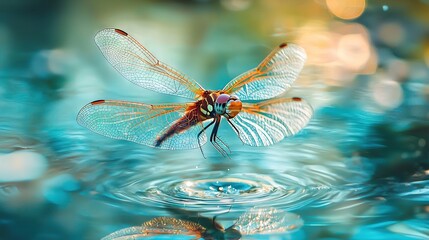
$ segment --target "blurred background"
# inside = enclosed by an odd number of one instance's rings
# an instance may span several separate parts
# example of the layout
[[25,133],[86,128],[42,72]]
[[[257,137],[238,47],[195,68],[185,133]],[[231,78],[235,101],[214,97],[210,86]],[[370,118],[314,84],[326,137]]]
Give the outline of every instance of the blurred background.
[[[384,0],[376,1],[354,0],[190,0],[92,1],[1,0],[0,9],[0,239],[98,239],[118,229],[140,224],[155,216],[215,216],[226,227],[251,207],[274,207],[300,215],[305,225],[296,231],[254,237],[250,239],[429,239],[429,0]],[[227,125],[223,125],[220,133],[232,150],[231,159],[224,159],[208,144],[204,148],[207,158],[203,158],[199,150],[166,151],[99,136],[78,125],[75,119],[80,108],[90,101],[101,99],[117,99],[150,103],[178,102],[185,100],[148,91],[127,81],[105,60],[93,41],[94,35],[105,27],[119,28],[133,36],[162,61],[194,79],[207,89],[220,89],[235,76],[256,66],[274,47],[283,42],[296,42],[306,50],[308,57],[305,67],[293,87],[286,95],[303,97],[313,106],[315,113],[309,125],[297,135],[271,147],[257,148],[242,145],[237,136]]]

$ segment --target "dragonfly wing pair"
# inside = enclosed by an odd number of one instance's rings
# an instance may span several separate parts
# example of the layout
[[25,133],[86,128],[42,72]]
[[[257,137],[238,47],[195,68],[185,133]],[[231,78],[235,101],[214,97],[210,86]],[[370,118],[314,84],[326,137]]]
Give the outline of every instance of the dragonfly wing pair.
[[[239,136],[244,143],[254,146],[266,146],[279,141],[285,137],[293,135],[306,125],[312,114],[312,108],[305,102],[297,98],[285,98],[271,99],[286,91],[296,79],[304,64],[306,57],[305,51],[300,47],[294,44],[282,44],[275,49],[255,68],[239,76],[226,85],[222,92],[237,96],[242,100],[267,100],[256,104],[245,103],[240,113],[233,119],[233,123],[239,131]],[[205,134],[201,134],[197,137],[203,128],[203,122],[193,125],[171,136],[160,144],[155,140],[164,135],[173,124],[193,109],[188,107],[194,103],[182,104],[156,105],[109,100],[99,100],[86,105],[79,113],[77,119],[80,124],[99,134],[113,138],[127,140],[150,146],[157,146],[167,149],[185,149],[196,148],[207,142]],[[97,34],[95,38],[96,43],[107,60],[128,80],[144,88],[158,92],[196,100],[202,97],[205,91],[199,84],[160,61],[132,37],[120,29],[104,29]]]
[[[154,147],[159,134],[168,131],[175,121],[183,116],[187,108],[187,104],[152,105],[134,102],[119,101],[113,100],[99,100],[88,104],[81,109],[78,119],[79,124],[85,126],[91,130],[102,135],[116,139],[126,140]],[[196,148],[207,142],[206,135],[201,134],[198,142],[196,137],[202,128],[202,123],[198,123],[185,131],[179,132],[166,139],[160,147],[166,149],[175,149]]]

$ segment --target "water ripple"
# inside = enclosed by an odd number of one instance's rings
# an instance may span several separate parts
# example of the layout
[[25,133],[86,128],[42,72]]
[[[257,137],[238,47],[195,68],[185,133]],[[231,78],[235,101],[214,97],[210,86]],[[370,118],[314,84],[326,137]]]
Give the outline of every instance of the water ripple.
[[299,209],[308,206],[324,206],[352,196],[354,190],[347,190],[334,186],[339,180],[330,170],[313,167],[302,168],[298,171],[291,170],[286,172],[272,172],[268,174],[259,173],[235,173],[231,171],[222,171],[195,169],[190,169],[177,172],[158,174],[153,178],[146,174],[129,174],[127,179],[122,176],[105,182],[99,186],[97,191],[110,199],[153,208],[179,208],[201,212],[214,212],[231,205],[245,209],[255,206],[274,207],[281,208],[288,211]]

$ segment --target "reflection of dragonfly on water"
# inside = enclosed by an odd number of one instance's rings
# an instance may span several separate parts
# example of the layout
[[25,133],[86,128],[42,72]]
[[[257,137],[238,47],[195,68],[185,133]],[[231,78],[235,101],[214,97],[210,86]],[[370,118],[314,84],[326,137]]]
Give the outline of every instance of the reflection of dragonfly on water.
[[158,217],[144,223],[140,226],[126,228],[116,231],[105,237],[101,240],[117,240],[136,239],[144,237],[148,237],[162,235],[171,235],[192,236],[196,239],[215,240],[227,239],[228,240],[240,239],[246,235],[273,234],[284,233],[299,229],[303,225],[303,221],[298,215],[273,208],[253,208],[248,211],[239,217],[237,221],[229,228],[225,229],[218,223],[215,220],[205,219],[201,223],[197,222],[170,217]]
[[[188,149],[200,147],[208,141],[204,133],[207,128],[213,125],[213,129],[210,136],[210,141],[213,145],[222,155],[227,156],[229,148],[217,135],[222,116],[231,125],[243,143],[253,146],[266,146],[277,142],[300,131],[308,122],[312,115],[312,107],[299,97],[287,98],[274,98],[289,89],[303,67],[306,57],[305,51],[297,45],[283,43],[273,50],[257,67],[246,72],[230,81],[222,90],[211,91],[203,89],[199,84],[161,62],[138,42],[124,31],[117,29],[105,29],[96,34],[95,41],[108,61],[128,80],[142,87],[158,92],[192,99],[195,101],[188,103],[158,105],[112,100],[99,100],[91,102],[82,108],[78,115],[77,120],[80,124],[99,134],[112,138],[127,140],[154,147],[159,147],[165,149]],[[241,100],[252,101],[262,101],[257,103],[246,103]],[[212,120],[208,125],[202,125],[206,120]]]

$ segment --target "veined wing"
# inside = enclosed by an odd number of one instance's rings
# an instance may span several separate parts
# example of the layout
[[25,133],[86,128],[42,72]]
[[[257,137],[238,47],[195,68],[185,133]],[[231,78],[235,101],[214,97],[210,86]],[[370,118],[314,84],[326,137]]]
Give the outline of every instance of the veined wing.
[[132,226],[134,227],[130,227],[118,230],[102,238],[101,240],[131,240],[138,239],[139,237],[143,237],[148,236],[150,235],[144,233],[143,228],[139,226]]
[[301,130],[309,121],[312,115],[313,111],[310,105],[300,98],[281,98],[264,101],[256,104],[243,103],[242,111],[235,117],[231,119],[234,125],[239,131],[239,137],[244,143],[253,146],[267,146],[275,143],[281,140],[285,137],[292,136]]
[[230,232],[229,228],[230,229],[234,229],[239,231],[243,235],[261,234],[278,233],[283,233],[298,229],[303,225],[303,221],[298,215],[274,208],[252,208],[247,212],[240,216],[236,223],[226,230],[226,232]]
[[104,240],[118,240],[135,239],[138,237],[148,236],[165,235],[182,235],[195,236],[197,240],[202,237],[206,229],[197,223],[189,221],[183,220],[178,219],[170,217],[158,217],[144,223],[140,228],[136,226],[122,229],[114,232],[101,239]]
[[260,100],[269,99],[275,97],[289,89],[290,87],[298,76],[304,65],[306,58],[306,54],[303,48],[295,44],[287,43],[289,44],[283,43],[275,49],[255,68],[242,74],[231,81],[224,87],[225,93],[237,95],[242,100]]
[[[193,111],[188,108],[194,103],[184,104],[156,105],[152,105],[134,102],[107,100],[99,100],[88,104],[82,108],[77,117],[77,120],[79,124],[99,134],[116,139],[126,140],[154,147],[156,143],[157,138],[167,131],[177,120],[184,116],[186,111]],[[202,123],[197,123],[186,130],[177,133],[166,139],[159,147],[165,149],[186,149],[197,148],[208,141],[204,133],[200,135],[199,144],[197,137],[198,133],[202,130]]]
[[112,65],[116,69],[128,80],[144,88],[157,92],[179,96],[193,99],[198,97],[205,91],[199,84],[183,75],[172,68],[161,62],[145,48],[139,42],[122,30],[109,28],[96,33],[95,41],[101,51],[106,58]]

